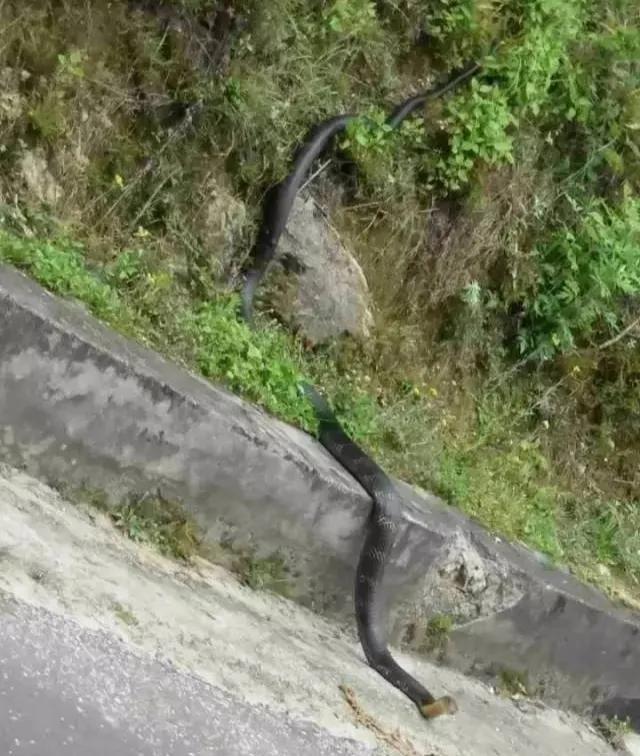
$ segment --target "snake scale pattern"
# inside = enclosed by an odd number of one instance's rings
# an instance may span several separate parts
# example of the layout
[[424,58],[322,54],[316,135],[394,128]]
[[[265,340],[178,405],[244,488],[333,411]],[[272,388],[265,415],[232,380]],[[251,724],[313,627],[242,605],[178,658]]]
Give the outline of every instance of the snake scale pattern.
[[[359,639],[368,662],[380,675],[414,702],[427,720],[443,714],[453,714],[458,709],[455,700],[449,696],[435,697],[395,661],[387,647],[383,581],[385,566],[395,541],[401,518],[402,501],[389,477],[343,430],[326,400],[311,384],[303,383],[300,388],[312,405],[319,424],[319,440],[329,452],[360,484],[373,500],[356,572],[355,591],[355,611]],[[313,128],[293,159],[293,166],[288,176],[269,190],[264,200],[262,221],[250,259],[251,263],[245,274],[241,292],[241,316],[251,325],[253,320],[253,301],[256,290],[276,252],[279,240],[285,229],[294,200],[313,163],[325,150],[333,138],[345,129],[356,116],[344,114],[326,120]],[[480,64],[473,62],[443,84],[406,100],[396,107],[387,118],[387,124],[395,128],[429,100],[443,95],[475,75],[481,68]]]

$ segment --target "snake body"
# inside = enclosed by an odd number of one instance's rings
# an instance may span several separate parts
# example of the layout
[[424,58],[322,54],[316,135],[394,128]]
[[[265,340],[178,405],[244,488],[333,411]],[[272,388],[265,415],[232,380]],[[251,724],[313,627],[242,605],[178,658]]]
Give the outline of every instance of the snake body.
[[349,114],[344,114],[326,120],[314,127],[294,158],[292,170],[287,177],[270,189],[265,196],[262,221],[251,257],[252,265],[245,278],[241,293],[243,318],[250,323],[252,319],[254,294],[259,284],[275,254],[279,240],[286,227],[296,195],[314,161],[320,156],[334,136],[345,129],[354,116]]
[[365,538],[356,570],[355,609],[358,635],[367,660],[374,669],[415,703],[424,717],[430,718],[447,713],[454,714],[458,707],[453,698],[446,696],[437,699],[419,682],[408,673],[395,661],[387,647],[385,628],[386,604],[382,586],[386,562],[394,545],[401,518],[402,504],[394,485],[386,473],[343,430],[327,402],[311,384],[303,383],[301,388],[313,407],[319,423],[319,439],[322,444],[360,484],[370,496],[373,504],[367,524]]
[[[294,157],[292,170],[285,178],[267,191],[262,208],[262,220],[250,258],[251,266],[245,275],[241,293],[241,315],[249,324],[253,320],[253,301],[256,290],[276,252],[279,240],[286,227],[295,198],[313,163],[325,150],[334,137],[345,129],[356,116],[348,113],[330,118],[313,127]],[[386,123],[396,129],[406,118],[425,105],[426,101],[442,96],[480,71],[480,64],[473,62],[462,69],[458,75],[426,92],[411,97],[399,104],[387,118]]]
[[[437,699],[395,661],[387,647],[385,614],[386,604],[382,585],[386,563],[395,541],[401,518],[402,501],[389,477],[343,430],[328,403],[311,384],[303,383],[300,388],[313,407],[319,423],[319,440],[329,452],[360,484],[372,499],[372,509],[367,523],[365,538],[356,570],[355,611],[359,639],[368,662],[378,673],[412,700],[426,719],[457,711],[456,702],[448,695]],[[314,127],[294,158],[292,170],[286,178],[271,189],[265,197],[262,222],[252,254],[252,264],[245,277],[241,293],[241,314],[248,323],[252,322],[254,294],[276,252],[279,239],[284,231],[297,193],[314,161],[321,155],[335,135],[344,130],[355,116],[345,113],[329,119]],[[429,100],[442,95],[480,71],[480,64],[471,63],[446,83],[404,101],[393,110],[386,121],[394,129]]]

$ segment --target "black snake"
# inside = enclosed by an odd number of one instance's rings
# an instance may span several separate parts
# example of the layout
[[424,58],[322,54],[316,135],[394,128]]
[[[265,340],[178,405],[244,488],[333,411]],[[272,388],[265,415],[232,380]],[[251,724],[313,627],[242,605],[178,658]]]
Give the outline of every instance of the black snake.
[[[458,707],[453,698],[446,696],[436,699],[426,688],[400,667],[388,650],[386,639],[385,604],[382,586],[385,565],[394,543],[401,517],[402,505],[400,497],[386,473],[344,432],[327,402],[311,384],[303,383],[300,388],[312,405],[319,422],[319,440],[331,454],[361,485],[371,497],[373,503],[356,572],[355,605],[358,635],[367,660],[374,669],[415,703],[424,717],[433,718],[442,714],[454,714]],[[344,114],[325,120],[312,130],[294,158],[292,170],[287,177],[269,190],[264,201],[262,223],[251,255],[252,265],[245,275],[241,294],[243,318],[251,325],[255,291],[275,255],[278,242],[285,229],[295,197],[312,164],[325,149],[333,137],[344,129],[355,116]],[[429,100],[442,95],[477,73],[481,66],[473,62],[444,84],[406,100],[394,109],[387,119],[387,123],[395,128]]]
[[[251,323],[252,318],[254,294],[270,263],[274,258],[279,240],[286,227],[296,195],[314,161],[323,153],[334,136],[345,130],[349,123],[357,117],[352,114],[343,114],[325,120],[312,129],[294,157],[292,170],[283,180],[269,189],[263,203],[262,222],[250,258],[252,267],[246,272],[241,292],[242,304],[242,315],[247,322]],[[430,90],[407,99],[395,108],[387,118],[386,123],[396,129],[405,119],[430,100],[441,96],[476,74],[481,68],[480,64],[474,62],[468,65],[457,75],[445,83]]]

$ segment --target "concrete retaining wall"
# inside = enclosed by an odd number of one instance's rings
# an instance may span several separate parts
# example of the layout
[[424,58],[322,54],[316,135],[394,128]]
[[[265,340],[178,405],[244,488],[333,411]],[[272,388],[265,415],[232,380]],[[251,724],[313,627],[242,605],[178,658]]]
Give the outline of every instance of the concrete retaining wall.
[[[103,327],[79,306],[54,297],[14,270],[0,265],[0,457],[43,479],[101,488],[117,498],[127,493],[160,490],[165,497],[179,500],[203,528],[207,540],[254,546],[262,556],[280,550],[288,560],[293,597],[317,610],[351,619],[353,575],[369,505],[366,495],[314,439]],[[500,541],[436,498],[398,483],[406,498],[405,521],[388,574],[394,639],[419,638],[433,611],[455,614],[461,621],[449,638],[448,664],[480,674],[493,667],[528,671],[530,682],[544,684],[548,698],[581,710],[597,708],[631,717],[640,726],[640,616],[614,608],[600,593],[551,568],[529,551]]]

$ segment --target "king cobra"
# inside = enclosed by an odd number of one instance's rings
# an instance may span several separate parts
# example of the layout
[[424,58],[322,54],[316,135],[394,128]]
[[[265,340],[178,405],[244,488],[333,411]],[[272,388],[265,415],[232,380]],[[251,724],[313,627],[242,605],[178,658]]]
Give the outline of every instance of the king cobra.
[[[394,544],[401,519],[402,501],[389,477],[343,430],[328,403],[312,385],[305,382],[300,385],[300,390],[311,403],[319,423],[319,440],[328,451],[356,480],[372,499],[372,509],[367,523],[365,539],[357,565],[355,587],[355,610],[359,640],[368,662],[378,673],[415,703],[423,716],[428,719],[457,712],[457,703],[448,695],[437,699],[395,661],[388,649],[386,640],[385,603],[382,587],[385,566]],[[297,193],[314,161],[323,153],[334,136],[343,131],[356,116],[345,114],[328,119],[313,128],[293,160],[293,168],[287,177],[267,192],[263,206],[263,218],[251,256],[251,265],[245,276],[241,294],[241,315],[251,326],[253,319],[253,301],[256,290],[275,254],[280,237],[284,231]],[[396,107],[387,118],[387,123],[394,129],[429,100],[443,95],[476,74],[482,66],[475,62],[468,65],[458,74],[445,83],[408,99]]]
[[[263,203],[262,220],[254,247],[250,255],[251,265],[245,276],[241,292],[242,316],[248,323],[252,323],[253,309],[253,300],[256,290],[276,252],[279,240],[286,227],[295,198],[313,163],[326,149],[333,138],[345,129],[356,116],[352,114],[342,114],[323,121],[312,129],[294,157],[292,170],[282,181],[269,189]],[[430,90],[407,99],[395,108],[385,122],[395,129],[408,117],[430,100],[442,96],[476,74],[482,67],[476,62],[469,64],[458,74],[445,83]]]

